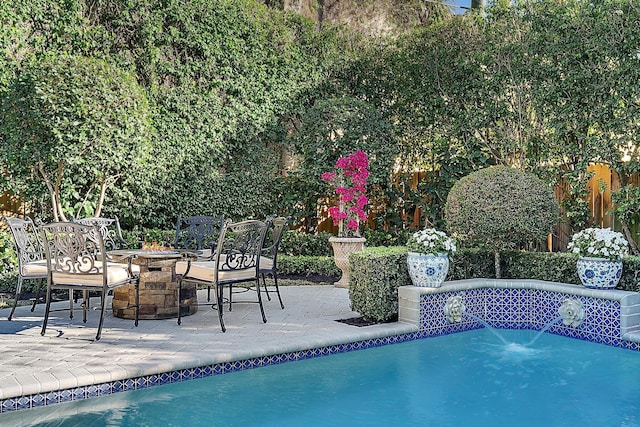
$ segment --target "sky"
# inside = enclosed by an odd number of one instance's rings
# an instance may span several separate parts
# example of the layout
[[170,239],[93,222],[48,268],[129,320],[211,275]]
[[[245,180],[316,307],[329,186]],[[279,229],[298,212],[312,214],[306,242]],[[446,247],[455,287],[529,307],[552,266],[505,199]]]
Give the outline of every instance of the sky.
[[[453,4],[454,5],[461,6],[469,8],[471,5],[471,0],[453,0],[447,1],[445,0],[445,3]],[[456,8],[455,7],[454,12],[460,14],[464,13],[467,10],[465,9],[460,8]]]

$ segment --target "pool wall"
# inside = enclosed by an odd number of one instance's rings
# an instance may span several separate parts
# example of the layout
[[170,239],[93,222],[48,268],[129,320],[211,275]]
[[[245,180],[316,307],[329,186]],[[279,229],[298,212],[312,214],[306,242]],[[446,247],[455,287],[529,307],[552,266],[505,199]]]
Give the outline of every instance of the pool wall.
[[582,303],[585,313],[584,321],[577,327],[565,326],[561,320],[553,324],[546,332],[559,335],[640,351],[640,293],[626,291],[589,289],[578,285],[532,280],[487,279],[475,279],[446,282],[440,288],[402,287],[398,288],[400,321],[417,325],[420,337],[437,336],[485,327],[482,323],[470,316],[464,316],[460,322],[449,323],[443,311],[449,297],[460,296],[466,307],[466,312],[473,314],[495,328],[541,330],[560,315],[558,310],[566,299],[577,300]]

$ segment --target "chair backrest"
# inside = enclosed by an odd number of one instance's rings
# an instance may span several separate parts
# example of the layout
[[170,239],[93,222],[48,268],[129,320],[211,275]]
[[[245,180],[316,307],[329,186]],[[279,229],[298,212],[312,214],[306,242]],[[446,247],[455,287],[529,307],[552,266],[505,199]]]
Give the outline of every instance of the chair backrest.
[[185,217],[179,216],[177,221],[174,248],[179,249],[199,250],[208,249],[215,250],[224,225],[224,215],[219,217],[213,216],[195,216]]
[[44,247],[41,240],[39,231],[31,218],[27,216],[23,219],[16,217],[7,217],[3,216],[2,218],[9,226],[14,242],[19,264],[19,273],[23,274],[23,267],[30,262],[44,260],[45,258]]
[[235,271],[255,269],[255,277],[258,277],[260,255],[262,251],[267,230],[270,226],[270,219],[265,222],[257,220],[247,220],[236,223],[225,222],[216,250],[215,257],[217,267],[216,274],[220,271]]
[[78,219],[73,221],[80,224],[99,227],[100,232],[104,241],[104,244],[107,251],[122,249],[126,248],[126,242],[122,236],[122,234],[118,218],[117,216],[113,218],[93,217]]
[[272,225],[267,232],[267,236],[265,239],[265,243],[262,251],[263,255],[264,255],[273,259],[275,264],[279,248],[284,232],[287,228],[288,218],[282,217],[276,217],[271,220]]
[[96,256],[106,252],[105,244],[99,225],[87,225],[76,222],[57,222],[43,225],[41,229],[48,269],[51,272],[58,272],[67,274],[88,275],[86,274],[104,275],[106,284],[106,267],[105,269],[106,257]]

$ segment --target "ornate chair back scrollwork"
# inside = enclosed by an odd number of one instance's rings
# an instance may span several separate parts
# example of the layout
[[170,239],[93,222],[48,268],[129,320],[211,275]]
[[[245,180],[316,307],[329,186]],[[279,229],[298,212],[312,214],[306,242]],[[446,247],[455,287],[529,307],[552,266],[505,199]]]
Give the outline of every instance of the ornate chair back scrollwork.
[[[224,225],[224,215],[220,216],[206,216],[202,215],[185,217],[179,216],[177,220],[175,237],[174,248],[201,251],[202,253],[200,260],[213,260],[214,252],[216,247]],[[207,301],[211,301],[211,287],[207,286]]]
[[211,253],[216,248],[224,223],[224,216],[217,217],[215,216],[193,216],[185,217],[179,216],[177,221],[174,245],[175,249],[203,250],[211,250]]
[[23,219],[16,217],[7,217],[3,216],[2,218],[8,225],[12,235],[18,260],[18,276],[14,302],[8,320],[12,319],[19,300],[21,296],[23,283],[26,280],[36,280],[36,294],[31,309],[32,313],[40,297],[40,291],[41,283],[47,276],[47,268],[44,250],[40,237],[38,229],[30,217],[27,216]]
[[267,285],[266,286],[265,276],[269,275],[273,278],[275,287],[281,308],[284,308],[278,285],[277,264],[277,260],[280,244],[288,223],[288,218],[282,217],[276,217],[271,220],[272,226],[269,228],[262,253],[262,256],[260,262],[260,272],[267,297],[270,301],[271,299]]
[[113,218],[93,217],[78,219],[73,221],[85,225],[98,226],[103,238],[105,245],[107,251],[122,249],[126,248],[127,243],[122,236],[122,233],[118,217],[117,216]]
[[[214,253],[211,260],[192,260],[177,262],[176,271],[179,276],[178,281],[179,291],[182,291],[182,282],[193,282],[213,287],[216,294],[216,302],[214,306],[218,311],[219,320],[222,331],[227,331],[223,319],[223,290],[228,287],[232,296],[234,286],[241,287],[247,290],[255,290],[257,294],[257,301],[241,301],[245,302],[254,302],[259,304],[262,319],[266,324],[266,318],[262,301],[259,282],[260,258],[267,230],[270,225],[270,221],[247,220],[235,223],[225,222]],[[181,324],[181,310],[179,310],[178,324]],[[233,301],[229,297],[229,311]]]
[[[98,225],[86,225],[75,222],[59,222],[41,226],[47,262],[47,290],[45,314],[41,334],[45,334],[51,310],[52,291],[56,289],[67,289],[71,293],[75,290],[99,292],[101,297],[100,314],[96,339],[100,340],[104,317],[107,296],[110,291],[119,286],[135,285],[135,325],[138,326],[139,288],[138,278],[134,275],[131,269],[131,255],[127,264],[111,262],[108,256],[103,235]],[[85,299],[83,319],[86,323],[87,304]]]

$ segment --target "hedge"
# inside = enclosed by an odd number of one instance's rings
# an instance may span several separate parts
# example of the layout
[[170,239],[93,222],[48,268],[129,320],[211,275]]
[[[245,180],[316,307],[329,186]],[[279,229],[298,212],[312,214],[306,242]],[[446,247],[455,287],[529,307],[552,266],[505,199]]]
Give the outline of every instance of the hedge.
[[[397,287],[411,284],[406,265],[407,248],[402,246],[395,247],[371,247],[350,256],[351,274],[349,293],[352,309],[360,314],[366,319],[382,322],[394,319],[398,313]],[[531,279],[565,283],[580,284],[576,268],[577,255],[569,253],[530,252],[513,250],[501,252],[502,279]],[[450,257],[450,268],[446,281],[479,278],[495,278],[494,255],[491,250],[473,249],[460,249]],[[640,291],[638,280],[640,273],[640,257],[630,256],[623,260],[623,275],[616,289],[636,292]]]

